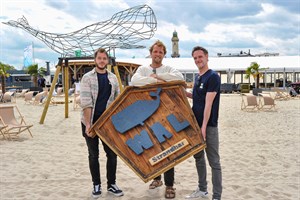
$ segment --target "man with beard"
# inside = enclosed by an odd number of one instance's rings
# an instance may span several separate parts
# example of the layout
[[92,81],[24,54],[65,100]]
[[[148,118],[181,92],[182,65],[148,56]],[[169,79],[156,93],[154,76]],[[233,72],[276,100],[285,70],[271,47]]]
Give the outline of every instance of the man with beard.
[[152,57],[152,62],[150,65],[146,66],[140,66],[137,70],[135,74],[133,76],[131,80],[131,84],[135,86],[141,86],[154,83],[171,81],[176,80],[184,80],[184,78],[181,72],[180,72],[176,69],[170,66],[164,65],[162,63],[163,59],[167,53],[165,45],[160,41],[158,40],[149,48],[151,59]]
[[[148,66],[140,66],[136,72],[133,76],[131,80],[131,84],[135,86],[141,86],[154,83],[171,81],[176,80],[184,80],[183,75],[176,69],[166,65],[161,64],[167,52],[165,45],[161,41],[157,40],[149,49],[151,58],[152,58],[152,63]],[[164,173],[164,179],[166,187],[165,194],[165,198],[169,199],[174,198],[176,194],[175,192],[175,188],[173,188],[174,182],[174,168],[171,169]],[[150,184],[149,189],[155,189],[163,184],[161,180],[161,175],[154,179],[152,183]]]
[[[116,76],[112,72],[107,71],[106,67],[109,61],[109,56],[105,49],[100,48],[94,53],[95,68],[83,76],[80,85],[80,99],[82,111],[81,116],[82,133],[85,138],[88,149],[88,155],[90,172],[92,177],[93,187],[92,196],[96,198],[100,197],[102,192],[101,188],[101,184],[99,160],[99,140],[98,136],[92,137],[90,130],[91,127],[104,112],[106,108],[116,99],[120,92],[118,81]],[[107,172],[106,176],[107,180],[107,191],[117,196],[123,196],[123,192],[116,184],[117,155],[102,141],[102,143],[107,159],[106,168]]]

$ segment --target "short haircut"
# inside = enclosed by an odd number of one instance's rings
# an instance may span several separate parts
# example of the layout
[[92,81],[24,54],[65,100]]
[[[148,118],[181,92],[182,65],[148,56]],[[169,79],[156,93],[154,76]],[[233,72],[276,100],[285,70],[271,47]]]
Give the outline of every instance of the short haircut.
[[105,53],[108,59],[109,57],[109,56],[107,52],[104,48],[100,48],[96,50],[94,54],[94,59],[96,59],[98,53]]
[[197,46],[193,48],[191,55],[192,55],[192,57],[194,52],[199,50],[204,51],[202,52],[206,55],[208,55],[208,51],[203,47],[199,46]]
[[167,51],[166,52],[166,47],[163,42],[162,42],[159,40],[158,40],[149,48],[150,54],[151,54],[155,45],[157,45],[159,47],[163,47],[164,55],[166,55]]

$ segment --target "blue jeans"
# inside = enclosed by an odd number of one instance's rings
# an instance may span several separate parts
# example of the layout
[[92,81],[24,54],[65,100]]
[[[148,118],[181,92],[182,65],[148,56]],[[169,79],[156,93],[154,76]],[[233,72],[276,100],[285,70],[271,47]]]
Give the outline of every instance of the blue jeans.
[[[90,172],[92,177],[93,184],[96,185],[100,184],[101,186],[100,170],[99,157],[99,139],[97,135],[93,138],[89,137],[85,134],[85,125],[81,124],[82,126],[82,134],[84,135],[88,149],[88,156]],[[107,186],[108,188],[111,184],[115,184],[116,180],[117,159],[117,155],[102,141],[102,144],[104,148],[105,154],[106,152],[107,161],[106,165],[107,175],[106,173],[107,181]]]
[[206,168],[205,153],[207,154],[207,158],[212,171],[211,172],[212,176],[213,194],[213,198],[220,199],[221,199],[222,189],[222,176],[220,160],[219,151],[219,139],[218,128],[216,127],[207,127],[206,134],[206,144],[207,146],[205,150],[198,153],[194,155],[194,157],[196,161],[196,166],[198,174],[198,179],[199,187],[201,191],[207,191],[207,178],[206,180],[207,173]]

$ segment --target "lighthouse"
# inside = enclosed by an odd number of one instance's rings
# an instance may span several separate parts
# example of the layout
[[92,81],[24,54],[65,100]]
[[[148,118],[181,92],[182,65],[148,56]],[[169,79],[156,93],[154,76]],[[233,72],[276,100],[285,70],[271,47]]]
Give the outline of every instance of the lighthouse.
[[178,43],[179,41],[176,30],[173,32],[173,36],[171,40],[172,42],[172,52],[171,57],[173,58],[180,57],[179,51],[179,47]]

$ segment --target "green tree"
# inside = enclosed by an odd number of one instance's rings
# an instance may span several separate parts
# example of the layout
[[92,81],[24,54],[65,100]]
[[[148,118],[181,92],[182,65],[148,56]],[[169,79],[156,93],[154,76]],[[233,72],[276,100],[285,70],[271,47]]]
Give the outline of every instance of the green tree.
[[28,65],[26,72],[27,70],[27,73],[31,75],[33,79],[34,86],[36,87],[38,86],[37,81],[39,75],[43,76],[45,75],[47,71],[46,68],[43,67],[39,68],[38,69],[38,64],[33,64],[29,66]]
[[258,88],[259,88],[259,82],[260,78],[264,77],[263,76],[263,73],[261,71],[266,69],[268,68],[260,68],[260,65],[256,62],[251,62],[251,65],[247,68],[245,74],[246,72],[245,78],[248,79],[249,79],[251,75],[254,78],[255,82],[255,87]]
[[7,64],[2,64],[4,63],[0,62],[0,69],[1,85],[1,89],[3,94],[5,93],[6,83],[6,77],[9,77],[10,75],[10,74],[6,72],[9,70],[13,70],[14,68],[14,67]]

